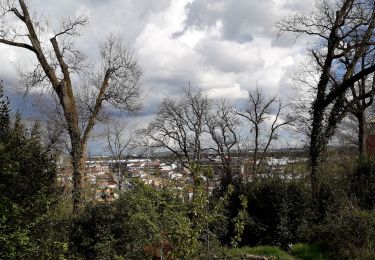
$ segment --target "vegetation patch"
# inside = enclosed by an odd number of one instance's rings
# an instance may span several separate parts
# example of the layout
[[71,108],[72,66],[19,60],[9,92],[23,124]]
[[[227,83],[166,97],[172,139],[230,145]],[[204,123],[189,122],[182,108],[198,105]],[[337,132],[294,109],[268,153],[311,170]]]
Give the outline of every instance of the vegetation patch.
[[228,253],[228,258],[231,259],[251,259],[251,256],[256,256],[265,257],[268,259],[292,260],[296,259],[295,258],[286,252],[282,250],[278,247],[270,246],[258,246],[256,247],[252,247],[234,248],[229,250]]
[[309,244],[297,243],[291,247],[291,254],[299,259],[308,260],[321,260],[328,259],[324,254],[322,248],[316,244],[310,245]]

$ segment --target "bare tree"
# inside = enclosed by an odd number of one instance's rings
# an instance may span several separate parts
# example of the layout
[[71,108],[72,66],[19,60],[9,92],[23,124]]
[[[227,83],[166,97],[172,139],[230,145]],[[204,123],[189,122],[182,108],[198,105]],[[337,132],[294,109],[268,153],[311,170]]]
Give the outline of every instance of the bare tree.
[[282,103],[278,97],[274,96],[270,98],[266,98],[258,88],[253,91],[248,91],[248,101],[247,106],[244,111],[237,111],[237,114],[246,119],[250,126],[250,131],[253,135],[254,145],[252,163],[252,170],[254,175],[258,174],[259,167],[263,162],[266,156],[268,150],[273,140],[277,139],[277,131],[283,126],[291,124],[292,120],[289,116],[285,118],[284,111],[286,107]]
[[189,167],[189,164],[193,162],[199,164],[202,158],[202,140],[204,132],[205,120],[205,116],[208,111],[210,103],[206,96],[199,90],[195,91],[189,88],[180,99],[174,99],[168,98],[163,101],[159,108],[156,119],[154,120],[144,132],[151,141],[152,141],[154,148],[158,148],[165,149],[172,153],[179,161],[182,167]]
[[238,136],[238,132],[240,125],[240,121],[237,116],[232,106],[228,100],[222,100],[217,102],[212,108],[206,117],[207,130],[212,140],[213,145],[209,146],[205,149],[213,151],[220,157],[220,162],[224,175],[224,181],[228,184],[232,183],[234,174],[233,169],[234,164],[233,161],[233,155],[238,147],[239,138]]
[[[375,24],[375,9],[372,1],[352,0],[346,0],[334,1],[322,0],[317,3],[315,10],[308,14],[297,14],[281,21],[276,25],[281,32],[292,32],[298,35],[304,34],[316,37],[317,41],[316,47],[310,50],[311,54],[315,61],[315,65],[319,68],[319,79],[315,87],[315,96],[311,106],[311,118],[310,151],[311,181],[314,194],[318,191],[317,175],[321,161],[321,156],[326,149],[329,140],[333,135],[338,124],[346,114],[348,110],[345,99],[347,90],[364,77],[375,71],[375,66],[367,63],[365,67],[359,66],[363,56],[372,44],[373,32]],[[360,95],[359,100],[368,97],[368,95]]]
[[[350,98],[346,98],[346,103],[348,107],[349,113],[353,115],[356,119],[357,123],[357,142],[359,157],[363,159],[366,155],[366,143],[365,143],[367,132],[367,128],[366,124],[367,120],[366,111],[373,103],[373,97],[375,93],[375,74],[371,75],[367,75],[362,78],[355,83],[350,87]],[[361,61],[361,66],[364,70],[368,65],[368,63],[374,64],[373,50],[370,50],[370,52],[364,54]]]
[[125,131],[128,130],[125,124],[122,124],[117,121],[111,122],[111,126],[108,125],[106,133],[108,148],[111,154],[114,161],[115,161],[116,177],[115,181],[118,187],[119,193],[121,193],[123,185],[124,179],[124,173],[126,169],[126,164],[124,161],[125,157],[125,153],[129,153],[132,150],[135,137],[135,131]]
[[335,141],[339,144],[348,147],[359,147],[358,130],[359,130],[358,126],[359,124],[356,117],[351,113],[349,113],[342,121],[338,127],[336,132],[333,138],[333,143],[335,143]]
[[[87,80],[81,79],[84,56],[74,48],[73,38],[80,35],[80,29],[88,23],[87,17],[83,15],[73,18],[67,18],[62,20],[58,29],[54,32],[52,37],[47,25],[37,19],[37,14],[33,15],[28,5],[24,0],[14,1],[4,1],[0,2],[1,15],[0,20],[0,43],[24,49],[34,54],[37,59],[37,65],[28,73],[24,73],[25,84],[28,88],[45,84],[51,88],[57,97],[60,105],[70,139],[70,151],[73,168],[73,211],[78,212],[82,207],[83,203],[82,192],[84,184],[84,158],[88,140],[104,102],[122,110],[131,111],[139,108],[140,102],[140,89],[138,83],[141,73],[133,54],[126,49],[116,37],[111,36],[100,45],[100,55],[101,61],[99,65],[89,70],[90,74],[85,76]],[[86,83],[90,85],[90,101],[85,106],[89,112],[85,118],[80,118],[79,107],[84,104],[77,103],[77,95],[82,93],[78,88]],[[48,36],[49,41],[45,41]]]

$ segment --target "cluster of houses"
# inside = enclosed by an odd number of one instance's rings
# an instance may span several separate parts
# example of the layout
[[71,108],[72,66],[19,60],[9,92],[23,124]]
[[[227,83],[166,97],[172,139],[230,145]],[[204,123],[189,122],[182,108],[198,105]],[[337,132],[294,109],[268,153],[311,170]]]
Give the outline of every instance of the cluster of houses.
[[[159,188],[170,187],[176,189],[181,189],[189,187],[193,182],[191,175],[188,170],[174,163],[166,163],[159,160],[143,159],[131,159],[116,161],[103,158],[97,158],[86,161],[86,182],[92,192],[93,196],[96,201],[111,201],[119,198],[119,193],[130,188],[132,184],[131,180],[135,179],[146,184]],[[270,157],[264,162],[268,167],[274,171],[279,169],[282,175],[282,170],[288,165],[300,162],[300,159],[280,158],[274,158]],[[72,181],[71,173],[73,168],[67,163],[62,163],[59,168],[58,180],[63,187],[70,188]],[[220,171],[214,171],[215,173],[210,182],[209,181],[207,187],[211,192],[220,182]],[[239,174],[244,174],[246,161],[244,161],[238,166]],[[285,174],[285,179],[289,179],[293,177]]]
[[[131,183],[129,180],[134,179],[157,188],[161,188],[172,185],[178,188],[184,183],[189,183],[189,182],[186,170],[179,170],[176,164],[172,163],[168,164],[160,161],[161,160],[141,159],[133,159],[117,161],[100,159],[86,161],[86,169],[85,174],[86,182],[93,194],[94,199],[97,201],[111,201],[117,199],[119,196],[119,192],[123,191],[131,187]],[[64,188],[68,189],[71,187],[72,179],[71,173],[72,171],[72,167],[66,159],[66,162],[59,165],[59,172],[57,180]],[[118,165],[121,165],[120,171]]]

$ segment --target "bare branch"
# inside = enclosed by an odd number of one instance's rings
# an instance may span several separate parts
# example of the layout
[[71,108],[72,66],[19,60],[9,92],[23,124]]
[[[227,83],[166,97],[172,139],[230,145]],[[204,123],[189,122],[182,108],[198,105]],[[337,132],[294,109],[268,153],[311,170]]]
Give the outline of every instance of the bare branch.
[[[253,91],[248,91],[248,103],[244,111],[237,111],[237,114],[246,119],[250,125],[250,130],[253,134],[254,145],[253,156],[253,172],[255,175],[258,171],[272,142],[275,139],[276,131],[283,126],[289,125],[293,120],[290,118],[286,119],[282,119],[282,114],[286,107],[282,105],[280,100],[275,96],[272,97],[266,100],[261,92],[258,88]],[[272,124],[268,125],[267,119],[273,116]],[[265,142],[261,141],[264,137],[267,138]],[[274,105],[278,105],[275,110]],[[266,131],[267,127],[270,131]]]
[[1,43],[12,46],[23,48],[27,49],[35,53],[36,53],[36,50],[31,45],[24,43],[17,42],[4,39],[0,39],[0,43]]
[[71,36],[80,36],[80,31],[79,33],[80,28],[85,27],[89,22],[89,18],[87,14],[83,14],[81,15],[73,18],[71,17],[67,17],[62,19],[60,26],[61,27],[59,32],[55,34],[52,38],[56,38],[60,36],[66,35]]

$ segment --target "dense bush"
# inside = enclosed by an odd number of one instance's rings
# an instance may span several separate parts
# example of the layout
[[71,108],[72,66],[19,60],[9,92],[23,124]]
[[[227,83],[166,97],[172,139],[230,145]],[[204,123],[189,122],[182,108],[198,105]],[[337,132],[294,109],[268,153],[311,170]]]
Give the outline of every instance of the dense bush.
[[52,157],[43,150],[39,135],[39,127],[37,123],[30,132],[26,130],[18,114],[12,124],[8,108],[9,102],[2,95],[2,90],[0,89],[0,203],[0,259],[32,259],[57,258],[63,255],[66,247],[64,232],[59,232],[51,210],[58,202],[59,190],[56,185],[56,174],[55,163]]
[[329,259],[325,254],[322,249],[318,244],[308,244],[298,243],[293,245],[290,249],[291,254],[299,259],[308,260],[320,260]]
[[354,171],[350,172],[349,177],[349,188],[348,192],[350,197],[356,201],[361,208],[369,210],[374,209],[375,203],[375,162],[369,160],[361,161],[355,169]]
[[352,202],[347,195],[347,183],[344,177],[332,177],[328,172],[325,176],[321,176],[320,181],[318,193],[314,195],[312,202],[313,222],[315,224],[321,223],[323,221],[330,215],[334,214],[342,209],[352,205]]
[[[227,249],[227,251],[225,255],[225,259],[233,260],[242,259],[250,259],[250,256],[258,256],[267,257],[267,259],[284,260],[294,260],[295,258],[286,252],[277,247],[267,246],[259,246],[255,247],[247,247],[239,248]],[[263,259],[265,258],[260,258]]]
[[166,191],[159,191],[137,183],[132,191],[126,193],[117,201],[112,204],[105,204],[89,205],[86,209],[84,213],[75,220],[72,227],[71,244],[71,249],[76,255],[89,259],[112,259],[116,256],[123,256],[127,259],[143,259],[162,256],[166,257],[179,257],[192,255],[197,253],[197,238],[193,237],[194,234],[191,222],[187,216],[187,208],[180,200],[172,196],[172,194]]
[[375,211],[364,211],[353,208],[348,208],[335,213],[326,219],[319,227],[319,240],[326,249],[331,259],[373,259],[375,252]]
[[[278,178],[264,178],[244,185],[238,192],[242,194],[247,198],[248,204],[247,211],[249,218],[244,231],[241,245],[275,245],[287,248],[289,244],[299,241],[311,217],[310,188],[302,181],[284,181]],[[232,211],[238,211],[238,194],[235,194],[230,206],[233,215],[237,214]],[[232,226],[229,230],[233,230]]]
[[375,222],[374,213],[368,210],[373,208],[373,192],[375,192],[373,183],[375,164],[370,161],[361,161],[354,170],[350,170],[339,174],[331,174],[328,172],[321,174],[320,181],[319,193],[315,195],[312,205],[312,209],[314,218],[311,224],[309,241],[313,243],[319,243],[325,250],[329,256],[329,259],[373,259],[374,251],[374,246]]

